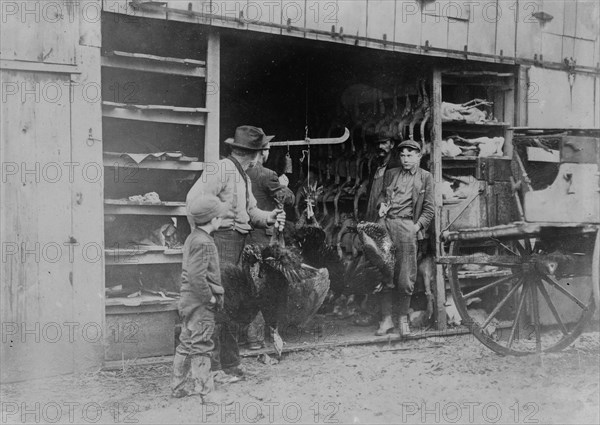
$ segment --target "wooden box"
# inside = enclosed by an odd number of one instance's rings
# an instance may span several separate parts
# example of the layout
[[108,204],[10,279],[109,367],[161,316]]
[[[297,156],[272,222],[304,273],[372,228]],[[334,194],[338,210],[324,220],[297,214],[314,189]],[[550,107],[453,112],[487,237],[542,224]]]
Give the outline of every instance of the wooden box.
[[139,305],[126,305],[122,303],[136,304],[121,298],[110,298],[106,303],[105,361],[141,358],[170,355],[174,355],[175,327],[178,316],[176,300],[145,300]]

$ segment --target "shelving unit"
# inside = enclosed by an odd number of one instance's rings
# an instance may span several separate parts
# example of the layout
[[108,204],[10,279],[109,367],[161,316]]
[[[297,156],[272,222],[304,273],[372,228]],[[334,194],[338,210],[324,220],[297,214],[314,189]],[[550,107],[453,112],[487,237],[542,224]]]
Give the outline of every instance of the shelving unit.
[[[218,142],[219,111],[218,94],[209,94],[208,82],[219,84],[219,35],[208,29],[203,33],[185,24],[142,18],[141,26],[114,25],[111,18],[103,20],[102,86],[103,90],[102,115],[104,131],[103,150],[103,163],[105,170],[104,212],[106,242],[104,256],[106,287],[122,286],[125,294],[141,289],[177,291],[176,283],[179,279],[183,254],[181,246],[190,229],[186,219],[185,196],[191,184],[204,169],[205,161],[218,159]],[[143,297],[132,297],[125,305],[117,299],[106,299],[106,319],[146,323],[147,340],[164,339],[164,332],[173,332],[177,299],[146,298],[143,303],[138,303]],[[158,347],[132,351],[107,339],[106,358],[143,357],[161,354],[172,355],[173,341]],[[167,244],[166,236],[160,237],[165,225],[176,228],[177,243],[161,246],[160,242]],[[170,46],[160,34],[174,33],[183,34],[187,31],[192,36],[178,37],[178,46]],[[160,202],[132,201],[130,197],[156,191]],[[162,335],[153,335],[154,329],[161,329]],[[129,240],[141,242],[120,242]]]
[[[435,197],[436,205],[434,222],[435,226],[436,256],[441,258],[449,248],[441,241],[440,236],[443,231],[459,228],[472,228],[483,227],[512,221],[514,212],[509,178],[512,153],[512,131],[511,126],[514,116],[515,75],[511,72],[473,71],[447,71],[436,68],[433,73],[433,117],[432,138],[433,142],[432,163],[432,171],[436,184]],[[489,137],[504,137],[503,156],[482,158],[475,156],[442,157],[439,142],[456,135],[466,138]],[[460,122],[442,122],[441,113],[442,101],[460,104],[469,100],[473,98],[484,98],[493,103],[492,112],[498,122],[475,124]],[[466,288],[478,288],[493,279],[509,274],[506,270],[489,271],[477,270],[460,272],[459,278]],[[445,176],[470,180],[467,196],[459,199],[444,200],[440,183]],[[445,315],[443,306],[449,286],[442,265],[437,264],[436,273],[436,300],[438,317]],[[484,250],[490,247],[468,247],[474,250]],[[438,320],[438,327],[444,328],[444,320]]]

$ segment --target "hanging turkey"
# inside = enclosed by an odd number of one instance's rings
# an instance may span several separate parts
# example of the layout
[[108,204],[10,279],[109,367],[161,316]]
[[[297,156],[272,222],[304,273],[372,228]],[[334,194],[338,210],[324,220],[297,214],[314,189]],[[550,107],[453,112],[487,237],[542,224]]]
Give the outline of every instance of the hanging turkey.
[[221,271],[222,283],[225,290],[225,302],[223,314],[226,320],[244,328],[254,319],[258,311],[262,311],[267,326],[276,330],[292,325],[302,327],[310,321],[322,303],[329,288],[329,280],[327,270],[318,270],[302,264],[301,258],[295,250],[275,244],[264,247],[256,245],[248,245],[243,249],[241,265],[224,264]]

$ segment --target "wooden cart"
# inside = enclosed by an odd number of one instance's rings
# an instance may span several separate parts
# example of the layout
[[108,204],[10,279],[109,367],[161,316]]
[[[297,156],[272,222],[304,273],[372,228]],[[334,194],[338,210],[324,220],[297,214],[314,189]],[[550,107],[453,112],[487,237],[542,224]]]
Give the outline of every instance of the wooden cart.
[[[600,242],[600,131],[549,131],[514,128],[513,158],[510,162],[512,201],[518,221],[504,222],[500,219],[486,227],[449,229],[440,234],[445,251],[437,259],[439,264],[443,264],[456,306],[464,325],[468,326],[475,337],[488,347],[501,354],[523,355],[562,350],[577,338],[593,316],[598,303]],[[477,275],[487,275],[487,279],[474,286],[469,274]]]

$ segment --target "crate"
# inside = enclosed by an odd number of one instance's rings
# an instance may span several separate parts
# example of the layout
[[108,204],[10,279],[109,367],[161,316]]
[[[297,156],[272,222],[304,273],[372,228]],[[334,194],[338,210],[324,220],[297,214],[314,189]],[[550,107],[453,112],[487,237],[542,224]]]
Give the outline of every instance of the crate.
[[106,316],[105,361],[120,360],[127,360],[150,357],[174,355],[175,327],[178,317],[177,300],[154,300],[147,297],[138,305],[127,305],[123,304],[136,304],[131,299],[111,298],[106,300]]

